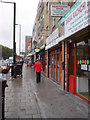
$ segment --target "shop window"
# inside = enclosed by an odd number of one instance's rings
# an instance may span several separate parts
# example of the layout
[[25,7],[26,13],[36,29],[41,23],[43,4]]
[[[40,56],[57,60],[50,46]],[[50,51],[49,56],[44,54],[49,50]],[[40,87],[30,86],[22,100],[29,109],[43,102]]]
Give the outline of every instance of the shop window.
[[88,96],[89,98],[88,94],[89,95],[88,87],[88,83],[90,71],[90,38],[89,40],[87,39],[83,40],[82,42],[78,42],[77,45],[77,58],[76,56],[77,60],[77,64],[76,79],[76,92],[82,96],[83,96],[87,99],[89,99]]

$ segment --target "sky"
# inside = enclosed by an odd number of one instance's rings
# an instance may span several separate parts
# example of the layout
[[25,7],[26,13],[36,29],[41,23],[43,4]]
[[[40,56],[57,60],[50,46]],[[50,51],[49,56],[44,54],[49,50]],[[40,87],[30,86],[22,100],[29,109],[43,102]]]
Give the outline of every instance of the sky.
[[[1,1],[12,2],[16,2],[16,24],[21,24],[21,51],[24,51],[25,49],[25,36],[32,36],[32,30],[36,16],[37,10],[37,8],[39,0],[3,0]],[[10,48],[13,48],[13,4],[9,4],[3,3],[0,2],[0,44],[1,44]],[[16,25],[16,40],[15,38],[17,51],[18,53],[19,45],[19,25]]]

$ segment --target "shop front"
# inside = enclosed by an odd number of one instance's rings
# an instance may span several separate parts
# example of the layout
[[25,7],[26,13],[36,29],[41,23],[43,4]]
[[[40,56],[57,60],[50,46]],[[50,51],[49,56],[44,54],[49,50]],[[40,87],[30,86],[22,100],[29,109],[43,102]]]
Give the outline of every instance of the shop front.
[[48,71],[49,79],[50,77],[53,81],[62,86],[62,88],[63,88],[62,84],[63,86],[62,82],[63,83],[62,77],[63,79],[62,74],[62,69],[61,65],[62,61],[62,50],[60,46],[59,45],[55,45],[57,46],[54,46],[54,49],[52,46],[52,48],[47,51],[49,51],[48,54],[49,58],[48,56],[48,63],[49,61],[48,66]]
[[89,70],[90,66],[90,37],[88,35],[88,31],[86,34],[87,29],[84,29],[82,32],[78,32],[78,33],[70,37],[69,40],[68,45],[69,43],[69,53],[68,66],[69,88],[69,92],[73,93],[74,94],[75,94],[83,99],[88,102],[89,102],[90,98],[90,93],[89,88],[90,82],[90,78],[89,73],[90,75],[90,68]]
[[88,0],[82,0],[84,1],[76,2],[76,3],[66,15],[62,18],[58,24],[60,29],[63,26],[64,33],[65,34],[60,37],[60,41],[65,41],[65,50],[64,54],[65,58],[65,84],[67,87],[67,89],[66,90],[74,94],[75,94],[84,100],[90,103],[90,83],[90,36],[89,38],[90,30],[90,5]]

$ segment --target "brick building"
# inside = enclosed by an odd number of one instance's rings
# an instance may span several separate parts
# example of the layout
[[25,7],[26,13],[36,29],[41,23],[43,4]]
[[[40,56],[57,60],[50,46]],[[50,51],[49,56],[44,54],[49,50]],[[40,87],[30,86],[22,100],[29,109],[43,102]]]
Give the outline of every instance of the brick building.
[[25,36],[25,51],[26,55],[31,51],[32,45],[32,36]]

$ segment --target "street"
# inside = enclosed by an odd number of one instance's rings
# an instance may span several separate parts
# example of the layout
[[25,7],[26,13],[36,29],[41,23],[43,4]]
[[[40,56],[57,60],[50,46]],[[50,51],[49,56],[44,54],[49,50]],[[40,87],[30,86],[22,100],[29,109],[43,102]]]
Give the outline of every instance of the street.
[[8,88],[6,88],[5,93],[5,118],[44,118],[88,118],[88,103],[87,103],[78,97],[67,92],[61,89],[60,85],[57,84],[50,79],[42,75],[41,79],[41,83],[37,84],[35,80],[35,75],[36,75],[33,69],[34,68],[27,67],[26,64],[24,64],[23,69],[23,77],[21,78],[18,77],[15,79],[12,78],[7,75],[7,80]]

